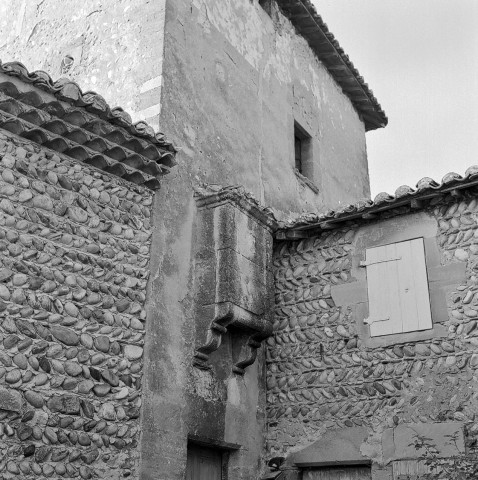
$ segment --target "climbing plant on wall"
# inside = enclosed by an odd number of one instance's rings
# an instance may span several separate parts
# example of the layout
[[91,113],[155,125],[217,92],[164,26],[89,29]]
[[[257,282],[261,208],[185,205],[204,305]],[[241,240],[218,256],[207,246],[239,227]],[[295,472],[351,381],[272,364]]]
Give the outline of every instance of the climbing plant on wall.
[[[466,453],[449,457],[445,457],[441,456],[436,444],[432,439],[422,435],[416,434],[413,439],[412,445],[416,450],[421,452],[420,458],[431,471],[421,478],[425,480],[470,480],[478,478],[478,455],[475,453]],[[457,434],[445,435],[451,445],[457,446]]]

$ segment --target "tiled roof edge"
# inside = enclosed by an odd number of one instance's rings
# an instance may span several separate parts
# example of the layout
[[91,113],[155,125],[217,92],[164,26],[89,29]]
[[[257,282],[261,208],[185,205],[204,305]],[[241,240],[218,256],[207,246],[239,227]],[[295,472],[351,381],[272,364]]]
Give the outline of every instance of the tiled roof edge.
[[19,62],[11,62],[3,63],[0,59],[0,72],[10,76],[18,77],[23,82],[32,84],[36,87],[53,95],[60,100],[70,104],[76,107],[82,107],[91,109],[100,117],[127,130],[130,134],[144,139],[148,141],[172,152],[176,152],[177,150],[172,143],[168,142],[163,133],[155,133],[152,127],[142,120],[133,124],[131,116],[120,107],[111,108],[104,98],[95,92],[90,91],[86,92],[82,91],[78,84],[66,78],[61,78],[56,81],[53,80],[49,74],[41,70],[29,72],[25,66]]
[[[364,122],[367,131],[385,127],[388,122],[388,118],[371,90],[342,48],[323,20],[310,0],[277,0],[278,4],[299,32],[308,42],[334,79],[342,88],[344,94],[348,96]],[[316,28],[312,27],[314,23]],[[294,9],[298,9],[295,13]]]
[[417,210],[427,205],[428,201],[447,193],[459,197],[461,190],[478,186],[478,164],[467,168],[464,176],[451,172],[445,175],[440,183],[428,177],[422,178],[416,185],[415,189],[406,185],[400,186],[393,195],[383,192],[378,194],[375,199],[351,204],[338,211],[330,211],[324,214],[307,213],[287,222],[280,222],[276,235],[276,239],[285,239],[304,238],[313,235],[318,231],[339,228],[343,223],[351,220],[360,221],[373,219],[375,215],[402,206],[408,206]]

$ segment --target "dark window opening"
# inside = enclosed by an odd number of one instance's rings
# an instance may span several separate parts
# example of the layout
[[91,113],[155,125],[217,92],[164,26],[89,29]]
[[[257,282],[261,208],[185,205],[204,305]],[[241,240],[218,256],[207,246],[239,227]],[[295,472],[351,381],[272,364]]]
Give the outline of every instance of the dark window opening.
[[295,136],[295,168],[300,172],[298,173],[302,173],[302,143],[302,139],[296,135]]
[[300,125],[296,122],[294,122],[294,146],[295,168],[296,172],[303,183],[304,183],[316,193],[318,193],[318,188],[314,182],[315,178],[314,171],[318,168],[314,163],[312,136]]
[[303,175],[310,178],[310,175],[312,171],[312,167],[311,162],[312,158],[311,145],[311,136],[307,133],[305,129],[296,122],[294,124],[295,159],[295,168]]
[[294,125],[295,159],[295,168],[303,175],[311,179],[312,169],[312,160],[311,137],[304,128],[300,126],[296,121]]

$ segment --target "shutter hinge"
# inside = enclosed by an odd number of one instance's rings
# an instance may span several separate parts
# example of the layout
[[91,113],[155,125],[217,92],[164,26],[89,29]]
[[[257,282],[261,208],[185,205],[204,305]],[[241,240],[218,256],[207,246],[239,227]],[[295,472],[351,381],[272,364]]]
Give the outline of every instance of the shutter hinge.
[[373,262],[361,261],[359,265],[361,267],[366,267],[372,265],[389,262],[401,260],[401,257],[396,257],[398,258],[393,258],[384,260],[376,261]]
[[374,319],[369,317],[369,318],[364,319],[364,324],[370,325],[374,323],[390,321],[390,317],[381,319]]

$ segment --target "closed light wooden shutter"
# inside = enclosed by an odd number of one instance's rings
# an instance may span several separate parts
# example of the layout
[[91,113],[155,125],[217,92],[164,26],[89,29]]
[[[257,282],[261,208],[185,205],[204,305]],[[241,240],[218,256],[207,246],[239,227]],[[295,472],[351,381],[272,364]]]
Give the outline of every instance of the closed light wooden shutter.
[[423,239],[419,238],[413,240],[372,248],[366,250],[366,261],[369,307],[369,317],[366,321],[370,326],[371,337],[431,329],[432,324]]

